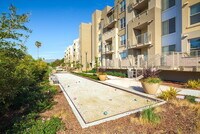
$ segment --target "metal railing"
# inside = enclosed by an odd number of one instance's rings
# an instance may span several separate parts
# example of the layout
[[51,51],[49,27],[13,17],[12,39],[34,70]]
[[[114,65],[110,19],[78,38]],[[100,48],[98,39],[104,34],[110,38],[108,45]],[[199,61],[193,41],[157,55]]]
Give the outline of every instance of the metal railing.
[[105,45],[103,49],[102,50],[103,55],[104,54],[108,53],[113,52],[112,44],[108,44],[110,45]]
[[136,35],[137,44],[144,44],[149,43],[149,39],[151,39],[149,37],[150,33],[148,36],[148,32],[141,34],[137,36]]
[[161,56],[160,54],[144,56],[143,55],[139,55],[136,57],[130,56],[124,59],[115,60],[106,60],[106,63],[107,67],[122,68],[142,68],[155,67],[166,70],[173,70],[192,71],[200,71],[200,50],[193,50],[189,52],[175,52],[163,53]]

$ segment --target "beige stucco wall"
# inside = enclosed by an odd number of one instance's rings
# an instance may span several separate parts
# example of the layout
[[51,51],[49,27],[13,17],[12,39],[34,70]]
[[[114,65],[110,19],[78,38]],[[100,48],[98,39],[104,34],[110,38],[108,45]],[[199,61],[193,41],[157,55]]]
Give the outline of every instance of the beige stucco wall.
[[[147,33],[151,36],[150,40],[151,44],[152,45],[146,46],[146,48],[141,49],[141,53],[144,54],[145,50],[148,52],[148,57],[149,59],[153,58],[154,55],[162,53],[161,52],[161,8],[160,1],[158,0],[150,0],[148,3],[148,9],[146,13],[144,13],[138,17],[133,17],[135,16],[132,9],[132,12],[128,7],[130,6],[131,2],[128,3],[127,8],[128,9],[127,16],[132,17],[132,18],[128,23],[127,27],[128,31],[127,30],[128,36],[127,35],[128,39],[127,38],[129,45],[134,44],[138,41],[136,41],[136,36],[133,29],[141,29],[141,33],[149,32]],[[129,50],[130,53],[128,54],[131,54],[131,52],[135,52],[133,50]],[[141,48],[136,48],[139,49]]]
[[101,21],[101,16],[102,12],[100,10],[96,10],[92,15],[92,64],[94,68],[95,61],[95,57],[99,57],[97,58],[101,57],[101,53],[99,51],[99,46],[101,45],[101,41],[99,40],[99,36],[101,33],[101,29],[99,29],[99,25]]
[[200,23],[195,23],[197,24],[190,25],[190,6],[194,5],[195,4],[200,2],[200,0],[182,0],[182,52],[186,52],[190,51],[190,47],[189,40],[195,38],[200,37]]
[[[92,25],[87,23],[81,23],[80,28],[79,35],[80,33],[79,37],[80,49],[81,62],[83,66],[83,71],[86,71],[86,67],[88,62],[89,65],[90,64],[92,63],[92,38],[91,40],[92,36]],[[86,54],[87,52],[87,63],[86,60]],[[91,69],[91,67],[90,65],[88,69]]]

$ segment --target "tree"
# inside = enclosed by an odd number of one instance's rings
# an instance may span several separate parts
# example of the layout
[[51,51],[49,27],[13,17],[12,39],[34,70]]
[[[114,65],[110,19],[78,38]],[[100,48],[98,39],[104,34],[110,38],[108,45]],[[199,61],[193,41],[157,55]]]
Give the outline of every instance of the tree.
[[64,58],[60,59],[57,59],[53,62],[51,64],[52,67],[63,66],[64,64]]
[[10,13],[2,13],[0,16],[0,48],[3,49],[16,48],[20,48],[20,50],[25,51],[26,49],[24,43],[29,36],[28,34],[32,32],[30,29],[25,26],[25,23],[29,22],[29,14],[24,14],[18,15],[16,11],[17,9],[13,6],[12,5],[9,7]]
[[[26,27],[25,23],[29,22],[29,14],[17,14],[16,10],[18,10],[13,6],[11,5],[9,9],[11,11],[8,13],[1,13],[0,16],[0,75],[1,73],[0,82],[0,105],[1,109],[0,114],[2,113],[9,108],[18,94],[22,93],[24,90],[28,89],[29,86],[33,84],[34,80],[34,78],[33,80],[34,75],[31,69],[30,70],[32,64],[28,64],[25,59],[27,59],[26,48],[27,47],[23,44],[29,36],[31,32],[31,30]],[[29,63],[34,60],[29,57]]]
[[38,41],[37,42],[36,40],[35,45],[37,48],[37,54],[39,60],[39,48],[40,48],[42,43]]
[[99,60],[98,62],[98,57],[95,57],[95,62],[94,69],[97,70],[97,69],[100,65]]

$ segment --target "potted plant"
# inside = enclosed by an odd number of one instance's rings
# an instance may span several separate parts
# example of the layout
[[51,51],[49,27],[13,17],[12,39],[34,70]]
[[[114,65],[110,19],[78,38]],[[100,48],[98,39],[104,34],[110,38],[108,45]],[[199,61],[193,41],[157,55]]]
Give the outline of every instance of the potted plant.
[[107,78],[107,74],[104,72],[98,72],[98,76],[100,81],[105,81]]
[[161,80],[158,76],[159,70],[158,70],[154,68],[151,68],[143,70],[143,78],[141,84],[142,82],[142,86],[144,90],[146,93],[155,95],[160,85],[161,81]]

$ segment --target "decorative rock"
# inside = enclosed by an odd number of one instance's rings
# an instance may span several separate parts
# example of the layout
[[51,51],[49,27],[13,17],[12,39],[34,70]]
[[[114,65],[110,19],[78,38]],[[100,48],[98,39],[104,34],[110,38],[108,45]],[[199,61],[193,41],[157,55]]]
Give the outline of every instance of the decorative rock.
[[137,101],[137,99],[134,99],[134,101]]
[[112,101],[112,99],[109,99],[109,101]]
[[109,113],[106,111],[102,114],[107,115]]
[[69,84],[68,87],[70,87]]
[[78,98],[74,97],[74,101],[75,100]]

